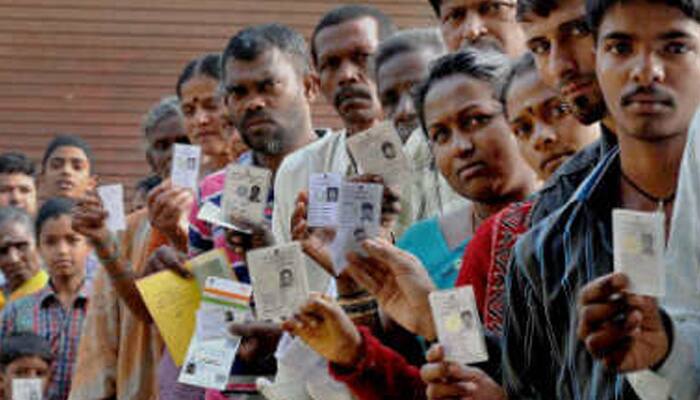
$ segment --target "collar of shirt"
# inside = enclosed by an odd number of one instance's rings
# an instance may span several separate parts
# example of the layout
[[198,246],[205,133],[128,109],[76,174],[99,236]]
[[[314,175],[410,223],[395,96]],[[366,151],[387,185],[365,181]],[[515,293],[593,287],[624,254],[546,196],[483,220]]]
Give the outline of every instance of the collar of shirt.
[[[47,308],[53,304],[59,303],[58,297],[54,289],[51,280],[48,285],[38,293],[39,300],[39,304],[41,308]],[[80,290],[73,303],[73,308],[80,307],[85,307],[89,296],[87,288],[84,280],[81,284]]]

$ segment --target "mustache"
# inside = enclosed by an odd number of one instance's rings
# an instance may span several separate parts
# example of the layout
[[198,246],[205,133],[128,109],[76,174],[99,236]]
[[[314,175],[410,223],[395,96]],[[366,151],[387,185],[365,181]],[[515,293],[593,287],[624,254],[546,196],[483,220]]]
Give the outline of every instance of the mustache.
[[651,85],[649,86],[635,86],[624,92],[621,99],[622,106],[626,106],[635,101],[634,97],[642,95],[646,97],[649,101],[653,101],[666,104],[673,107],[674,103],[673,96],[666,90],[656,85]]
[[355,97],[362,98],[367,100],[371,100],[371,95],[368,90],[360,87],[354,86],[348,86],[340,88],[335,94],[334,97],[334,106],[338,109],[340,105],[345,99]]
[[504,53],[504,49],[502,43],[494,37],[486,35],[488,36],[480,36],[474,40],[469,40],[467,39],[463,40],[460,47],[462,50],[470,48],[476,48],[482,50],[494,50],[499,52]]
[[270,114],[263,110],[254,110],[252,111],[247,111],[241,120],[240,123],[241,128],[245,127],[249,122],[251,120],[256,119],[260,119],[269,121],[274,122],[274,120]]

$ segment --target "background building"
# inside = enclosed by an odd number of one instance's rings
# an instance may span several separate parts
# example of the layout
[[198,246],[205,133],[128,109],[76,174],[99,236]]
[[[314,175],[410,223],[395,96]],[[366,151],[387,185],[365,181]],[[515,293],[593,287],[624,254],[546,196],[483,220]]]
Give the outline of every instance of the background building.
[[[75,133],[85,138],[95,150],[101,183],[122,182],[126,184],[130,198],[131,188],[146,172],[139,127],[142,114],[162,96],[173,94],[178,74],[189,60],[203,53],[221,51],[231,35],[244,26],[268,22],[281,22],[296,28],[308,38],[316,22],[325,11],[340,4],[353,3],[372,4],[392,16],[400,27],[423,27],[436,24],[428,0],[367,0],[363,1],[283,0],[0,0],[0,151],[21,150],[38,160],[49,139],[56,133]],[[314,123],[318,127],[339,127],[339,123],[328,106],[315,107]]]

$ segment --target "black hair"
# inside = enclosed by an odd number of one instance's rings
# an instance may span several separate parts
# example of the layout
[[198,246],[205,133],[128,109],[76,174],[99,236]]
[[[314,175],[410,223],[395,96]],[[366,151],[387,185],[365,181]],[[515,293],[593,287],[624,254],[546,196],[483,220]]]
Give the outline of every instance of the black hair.
[[562,0],[518,0],[516,6],[516,19],[521,22],[527,19],[527,15],[531,13],[539,17],[543,18],[547,17],[560,6]]
[[176,94],[180,100],[182,96],[181,90],[183,85],[192,78],[198,76],[206,76],[219,81],[221,78],[221,68],[220,55],[212,53],[200,57],[189,62],[179,76],[176,86]]
[[433,9],[437,17],[440,17],[440,8],[442,4],[442,0],[429,0],[429,2]]
[[32,217],[23,209],[15,207],[0,207],[0,227],[3,227],[8,224],[13,223],[17,223],[23,225],[29,234],[34,238],[34,223]]
[[91,174],[93,170],[94,158],[93,153],[91,148],[85,140],[78,136],[65,134],[61,134],[54,137],[54,138],[48,145],[44,153],[41,164],[42,170],[46,170],[46,164],[48,160],[56,150],[62,147],[73,147],[81,149],[88,161]]
[[393,57],[401,54],[419,51],[428,51],[432,53],[437,57],[446,53],[446,49],[442,37],[437,29],[433,28],[427,28],[423,29],[415,29],[398,31],[380,43],[378,48],[373,57],[374,71],[376,75],[383,64]]
[[[589,26],[596,36],[603,18],[609,8],[619,3],[623,3],[623,0],[586,0],[586,16]],[[676,8],[682,11],[687,17],[700,23],[700,1],[696,0],[644,0],[652,3],[656,2],[667,6]]]
[[458,52],[448,54],[435,61],[428,77],[418,88],[414,100],[422,128],[426,136],[428,131],[426,125],[424,107],[425,99],[431,87],[437,82],[446,78],[459,74],[489,83],[493,89],[494,98],[498,100],[504,84],[509,73],[510,67],[509,59],[501,52],[491,49],[483,49],[469,48]]
[[62,197],[54,197],[47,200],[40,209],[37,215],[35,225],[35,233],[37,238],[37,242],[39,242],[39,238],[41,234],[41,230],[47,221],[51,219],[56,219],[64,215],[71,215],[75,202],[73,199]]
[[35,176],[36,170],[34,162],[24,154],[19,152],[7,152],[0,155],[0,174],[21,174],[33,177]]
[[506,105],[508,92],[514,81],[520,77],[532,73],[537,73],[537,69],[534,56],[531,52],[527,52],[512,63],[512,66],[508,75],[501,89],[499,96],[500,100],[504,107],[504,111],[507,113]]
[[264,52],[272,48],[276,48],[281,52],[291,56],[294,60],[296,65],[302,73],[306,74],[311,70],[306,43],[302,35],[286,25],[275,23],[252,26],[244,29],[240,31],[230,39],[225,49],[221,58],[221,67],[223,78],[225,79],[226,70],[225,65],[226,61],[231,58],[246,61],[252,61],[256,59]]
[[136,189],[142,191],[147,194],[156,187],[162,182],[162,178],[157,175],[151,175],[140,180],[137,184]]
[[311,38],[311,53],[314,64],[318,64],[315,42],[318,33],[325,28],[341,24],[350,21],[366,17],[371,17],[377,22],[378,28],[378,38],[380,42],[395,32],[396,29],[390,17],[378,9],[374,7],[363,5],[344,5],[331,10],[324,15],[314,29]]
[[42,359],[50,366],[54,359],[53,353],[49,344],[45,338],[34,333],[26,331],[13,334],[4,338],[0,345],[0,370],[5,371],[6,367],[16,360],[26,357],[37,357]]

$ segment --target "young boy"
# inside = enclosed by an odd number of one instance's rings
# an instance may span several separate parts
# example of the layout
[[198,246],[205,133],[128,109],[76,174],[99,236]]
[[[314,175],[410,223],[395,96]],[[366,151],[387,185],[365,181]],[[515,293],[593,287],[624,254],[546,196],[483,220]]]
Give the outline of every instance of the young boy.
[[42,159],[40,181],[40,187],[44,198],[59,197],[66,197],[74,199],[82,198],[88,190],[95,188],[96,183],[93,168],[93,156],[91,148],[82,138],[70,135],[58,135],[49,143]]
[[0,388],[4,399],[15,399],[12,389],[14,380],[23,379],[37,379],[41,381],[42,393],[41,398],[45,397],[51,374],[51,368],[54,358],[50,346],[44,338],[32,332],[22,332],[5,338],[0,345],[1,350],[0,355]]
[[79,343],[83,320],[86,314],[88,297],[85,288],[85,267],[87,258],[92,249],[85,237],[75,232],[72,227],[72,211],[74,204],[72,200],[64,198],[51,198],[41,208],[36,219],[36,233],[38,240],[39,251],[44,261],[50,277],[49,285],[41,291],[8,304],[2,314],[0,325],[0,339],[13,333],[28,331],[36,333],[48,340],[56,360],[48,390],[48,400],[64,400],[68,398],[72,373]]

